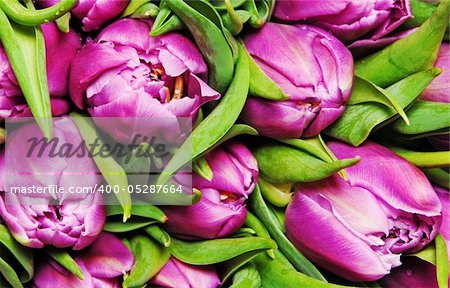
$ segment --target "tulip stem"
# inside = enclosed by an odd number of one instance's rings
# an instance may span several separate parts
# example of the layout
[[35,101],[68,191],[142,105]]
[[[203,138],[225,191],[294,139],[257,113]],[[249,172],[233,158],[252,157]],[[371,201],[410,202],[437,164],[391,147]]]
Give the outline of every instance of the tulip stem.
[[281,225],[275,215],[270,210],[263,198],[258,184],[250,197],[250,206],[254,212],[263,223],[283,253],[289,260],[296,269],[313,278],[326,282],[327,281],[317,268],[303,255],[299,252],[284,234],[279,227]]

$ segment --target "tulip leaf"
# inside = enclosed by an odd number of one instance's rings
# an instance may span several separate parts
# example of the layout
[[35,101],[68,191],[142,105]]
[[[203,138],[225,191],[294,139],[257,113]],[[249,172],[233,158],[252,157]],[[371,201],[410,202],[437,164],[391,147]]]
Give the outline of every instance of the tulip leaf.
[[162,269],[169,259],[170,255],[166,249],[153,240],[145,236],[139,234],[130,239],[131,250],[134,256],[134,265],[131,271],[124,281],[123,283],[123,287],[141,287],[143,286]]
[[156,225],[152,225],[145,228],[144,227],[144,231],[160,244],[165,247],[169,247],[171,243],[171,239],[170,235],[166,232],[160,227]]
[[307,182],[317,181],[328,177],[340,170],[354,165],[359,162],[359,158],[345,159],[338,160],[331,162],[326,162],[316,157],[305,151],[299,150],[294,147],[275,142],[275,141],[268,140],[260,144],[254,146],[252,151],[258,162],[259,168],[262,176],[272,183]]
[[248,92],[249,84],[249,73],[248,60],[242,46],[240,46],[239,58],[236,67],[235,75],[230,86],[218,105],[192,132],[177,152],[169,162],[158,179],[157,184],[165,184],[176,171],[191,161],[200,157],[224,137],[230,130],[237,119],[244,106]]
[[127,174],[127,177],[129,185],[146,185],[148,182],[150,177],[151,161],[151,157],[153,153],[153,148],[148,144],[140,144],[138,147],[133,149],[127,153],[124,157],[120,158],[121,165]]
[[433,265],[436,265],[436,251],[435,242],[431,242],[433,243],[428,244],[425,248],[418,252],[411,254],[407,254],[404,256],[411,257],[417,257]]
[[439,233],[435,239],[436,253],[436,267],[437,279],[439,288],[445,288],[449,287],[449,262],[447,252],[446,242],[442,235],[440,234]]
[[277,246],[273,240],[261,237],[247,237],[243,238],[229,238],[192,242],[183,241],[173,238],[171,246],[168,249],[171,255],[183,262],[194,265],[207,265],[214,264],[226,261],[248,252],[260,252],[271,249],[275,249]]
[[288,205],[291,200],[292,196],[291,187],[292,189],[292,183],[285,183],[276,185],[269,182],[263,179],[263,177],[259,177],[258,182],[262,194],[267,201],[276,206],[280,207],[284,207]]
[[157,16],[156,17],[149,36],[157,36],[162,35],[169,32],[183,29],[184,25],[180,18],[173,13],[163,0],[160,5],[160,8]]
[[[326,130],[326,134],[355,146],[358,146],[365,141],[373,130],[387,124],[386,121],[398,115],[397,111],[384,105],[374,102],[367,102],[353,105],[349,105],[339,119]],[[402,108],[405,108],[413,102],[440,72],[439,69],[434,68],[427,71],[423,71],[412,75],[385,89],[395,98]]]
[[[135,202],[131,209],[131,216],[139,216],[144,218],[148,218],[160,223],[164,223],[167,221],[167,217],[162,211],[162,210],[155,206],[147,203],[141,202]],[[118,205],[106,205],[106,215],[108,216],[123,215],[123,208]]]
[[123,233],[133,231],[158,223],[158,222],[154,220],[150,220],[146,218],[138,217],[133,217],[126,222],[121,221],[118,219],[108,219],[103,228],[103,230],[108,232],[115,233]]
[[144,18],[142,19],[149,18],[153,18],[157,16],[159,12],[159,7],[152,3],[147,3],[138,8],[132,15],[130,15],[131,18],[135,18],[139,19]]
[[263,71],[257,64],[247,51],[245,52],[248,58],[250,73],[250,82],[249,93],[251,96],[264,98],[276,101],[280,101],[288,99],[288,96],[284,92],[271,78],[266,75]]
[[55,21],[55,22],[57,25],[59,30],[64,33],[69,33],[70,31],[70,26],[71,14],[72,13],[68,12],[62,16]]
[[450,190],[450,176],[449,172],[444,169],[436,168],[432,168],[434,169],[424,169],[423,171],[429,180],[433,183],[446,188]]
[[[227,10],[226,1],[224,0],[209,0],[209,1],[217,11],[223,11]],[[238,8],[244,4],[247,0],[229,0],[233,8]]]
[[234,64],[233,56],[229,43],[222,30],[222,26],[220,17],[211,5],[207,2],[199,1],[165,0],[165,2],[168,6],[185,24],[191,33],[199,49],[202,53],[208,66],[209,73],[209,85],[220,93],[224,93],[232,80],[233,76]]
[[192,163],[192,168],[198,175],[207,180],[210,181],[213,179],[213,172],[210,167],[207,161],[204,157],[202,157]]
[[261,28],[270,18],[272,14],[275,4],[275,0],[250,0],[245,2],[244,6],[246,10],[250,12],[252,16],[250,18],[249,22],[252,27],[257,28]]
[[[15,240],[8,230],[4,225],[0,224],[0,272],[10,284],[14,287],[22,287],[21,283],[25,283],[29,281],[33,278],[34,273],[33,260],[33,251],[30,249],[21,245],[17,242]],[[24,272],[17,276],[17,272],[13,269],[13,271],[5,256],[8,254],[15,258],[20,265]]]
[[208,153],[225,142],[233,138],[241,135],[245,135],[258,136],[258,131],[252,127],[245,124],[236,124],[231,127],[231,128],[222,138],[213,145],[204,153],[201,155],[204,155]]
[[353,91],[350,99],[347,105],[353,105],[361,103],[370,102],[374,102],[379,103],[395,110],[403,119],[407,126],[410,124],[409,120],[406,114],[401,106],[393,96],[386,90],[380,87],[368,80],[362,79],[361,77],[355,76]]
[[276,251],[276,259],[271,259],[263,254],[258,255],[252,262],[254,263],[261,277],[262,283],[262,287],[267,288],[292,287],[303,287],[326,288],[349,288],[346,286],[342,286],[321,281],[310,277],[299,272],[291,265],[289,263],[285,257],[280,251]]
[[[51,110],[50,97],[48,89],[45,54],[45,45],[43,33],[39,26],[33,27],[22,26],[13,22],[10,23],[4,12],[0,9],[0,38],[10,62],[13,71],[24,96],[37,123],[42,130],[45,137],[51,139],[52,129]],[[4,0],[0,0],[0,3],[4,3]]]
[[137,11],[140,7],[146,4],[151,2],[151,0],[130,0],[129,3],[123,12],[122,11],[121,17],[126,17],[131,15]]
[[279,227],[280,225],[278,220],[265,202],[262,196],[258,184],[250,197],[250,206],[252,210],[263,223],[273,238],[277,243],[280,250],[284,253],[295,268],[309,276],[322,281],[326,281],[326,280],[316,267],[304,256],[300,253],[288,239]]
[[[395,121],[390,127],[395,131],[399,133],[406,134],[418,134],[430,132],[435,131],[442,129],[446,129],[448,132],[448,127],[450,127],[450,103],[446,103],[426,101],[418,101],[408,110],[407,114],[411,122],[409,126],[404,124],[400,121]],[[432,115],[432,121],[430,121],[430,115]]]
[[371,81],[380,87],[384,88],[397,82],[413,74],[433,67],[435,60],[446,30],[450,13],[449,0],[442,0],[441,3],[430,18],[413,33],[395,42],[389,46],[378,52],[362,59],[355,63],[355,75]]
[[232,280],[232,284],[229,288],[260,288],[261,286],[261,278],[257,269],[256,268],[255,264],[251,262],[249,262],[236,271],[233,276]]
[[242,31],[244,22],[241,19],[234,9],[230,0],[224,0],[226,7],[226,11],[227,13],[222,16],[222,21],[224,25],[233,35],[237,35],[238,34]]
[[[252,260],[259,254],[261,253],[261,251],[255,250],[256,251],[252,251],[244,253],[232,259],[225,262],[221,266],[220,273],[220,277],[222,284],[222,285],[228,281],[234,274],[237,271],[243,266],[248,263]],[[265,251],[272,251],[272,256],[273,254],[273,249]],[[246,238],[252,238],[254,237],[250,236]]]
[[[254,215],[251,212],[247,211],[247,213],[245,223],[246,226],[249,227],[255,231],[257,236],[266,238],[271,239],[269,232],[267,230],[260,220]],[[274,252],[272,249],[267,251],[266,252],[269,257],[274,258]]]
[[421,168],[444,168],[450,166],[450,151],[421,152],[409,150],[404,148],[389,145],[388,148],[395,153],[414,165]]
[[[19,24],[27,26],[35,26],[52,21],[57,19],[63,15],[71,9],[77,2],[77,0],[61,0],[56,4],[48,8],[38,10],[30,9],[25,8],[18,0],[0,0],[0,8],[10,19]],[[2,29],[6,26],[0,25]]]
[[[123,209],[123,221],[125,222],[131,215],[131,197],[128,191],[128,182],[127,175],[123,168],[117,163],[113,157],[101,157],[98,151],[90,151],[94,153],[93,159],[106,181],[110,186],[114,187],[116,186],[120,188],[118,193],[114,193]],[[82,137],[87,146],[93,147],[96,149],[101,149],[95,147],[103,147],[104,145],[101,139],[97,134],[97,132],[92,120],[73,111],[70,116],[74,121],[77,126]],[[92,145],[96,140],[99,145]]]
[[436,9],[436,5],[432,5],[421,1],[419,0],[410,0],[411,5],[412,13],[414,17],[405,22],[401,27],[404,28],[408,29],[420,26],[421,25],[428,20],[435,11]]
[[82,281],[84,279],[84,275],[82,271],[78,265],[66,250],[60,249],[58,249],[52,246],[49,246],[45,247],[45,252],[53,259],[59,264],[73,274]]

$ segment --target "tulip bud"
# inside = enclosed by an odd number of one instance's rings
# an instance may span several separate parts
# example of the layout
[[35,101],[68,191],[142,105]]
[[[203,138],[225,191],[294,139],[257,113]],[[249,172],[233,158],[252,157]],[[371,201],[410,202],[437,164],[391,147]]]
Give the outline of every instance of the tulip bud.
[[[69,70],[72,60],[81,46],[81,41],[79,36],[72,30],[67,34],[59,31],[54,22],[42,25],[46,49],[46,53],[47,75],[50,95],[52,96],[51,102],[53,115],[61,115],[67,113],[70,108],[69,103],[61,97],[67,95],[68,87]],[[32,115],[23,95],[10,64],[4,49],[0,43],[0,119],[11,117],[31,117]]]
[[81,280],[54,261],[49,259],[39,265],[36,265],[36,271],[34,279],[34,284],[36,288],[47,287],[120,287],[120,276],[131,270],[133,263],[133,256],[131,252],[118,238],[111,234],[103,232],[91,246],[77,255],[74,259],[77,264],[83,273],[84,279]]
[[[99,29],[103,25],[112,19],[120,15],[124,11],[130,1],[128,0],[78,0],[78,2],[75,6],[70,12],[83,23],[83,30],[88,32],[93,31]],[[42,7],[50,7],[61,1],[59,0],[41,0],[38,4]]]
[[334,176],[318,182],[298,184],[298,189],[286,211],[286,234],[295,247],[320,266],[344,278],[354,281],[371,281],[379,279],[390,272],[391,268],[399,266],[401,253],[416,252],[432,241],[438,233],[441,222],[441,204],[433,188],[423,173],[413,165],[378,144],[368,142],[357,148],[333,141],[329,146],[337,158],[361,156],[360,163],[346,169],[347,180]]
[[[351,46],[349,48],[366,46],[379,45],[378,42],[386,42],[384,37],[392,32],[402,24],[413,17],[410,2],[409,0],[370,0],[366,1],[352,0],[333,1],[331,0],[320,1],[308,0],[299,0],[295,1],[285,0],[281,0],[276,3],[274,14],[275,18],[286,21],[306,21],[331,32],[338,38]],[[386,45],[390,43],[382,43]],[[392,43],[394,39],[389,42]]]
[[241,116],[244,121],[255,128],[263,135],[276,138],[288,138],[309,137],[315,136],[332,123],[343,113],[345,104],[350,97],[353,81],[353,59],[347,48],[333,36],[322,29],[306,25],[300,25],[292,26],[272,23],[268,23],[262,28],[246,36],[244,41],[249,53],[264,72],[268,76],[281,88],[289,99],[282,101],[273,101],[252,97],[248,99]]
[[200,201],[194,205],[190,206],[167,206],[162,208],[168,218],[166,225],[168,231],[182,238],[203,238],[210,239],[224,237],[236,231],[244,224],[246,215],[245,201],[254,188],[258,177],[258,169],[256,160],[249,150],[242,144],[235,142],[228,142],[208,153],[205,157],[213,173],[213,177],[211,181],[202,178],[195,173],[192,178],[192,186],[201,191],[202,197]]
[[218,98],[219,94],[212,89],[196,75],[205,75],[207,68],[200,53],[191,41],[179,34],[172,33],[157,37],[150,37],[149,33],[152,25],[149,21],[130,19],[122,19],[105,28],[100,34],[95,41],[85,45],[75,59],[71,69],[70,92],[73,100],[79,108],[87,107],[91,117],[133,117],[147,119],[147,121],[131,121],[124,119],[117,125],[112,126],[95,119],[97,125],[120,142],[129,142],[136,134],[147,135],[152,128],[155,135],[179,135],[181,128],[177,117],[190,117],[195,119],[200,106],[207,102]]
[[[82,249],[92,243],[102,230],[106,218],[101,193],[95,193],[94,187],[103,181],[93,160],[88,156],[80,158],[76,156],[71,157],[51,156],[52,144],[46,148],[47,153],[32,152],[30,157],[25,156],[32,150],[23,143],[29,139],[42,139],[42,135],[39,129],[33,124],[26,124],[8,134],[8,140],[6,144],[7,157],[4,150],[0,156],[1,180],[0,191],[6,191],[1,193],[0,200],[0,214],[14,237],[22,245],[34,248],[41,248],[47,244],[60,248],[71,247],[75,250]],[[68,143],[84,143],[73,121],[68,117],[55,119],[53,127],[54,135],[59,142],[55,152]],[[75,188],[80,187],[91,189],[92,193],[80,194],[73,193]],[[54,205],[51,194],[56,198],[58,205]],[[37,187],[41,188],[40,194]]]
[[149,284],[157,285],[159,287],[167,287],[188,288],[192,287],[213,288],[218,287],[221,283],[213,266],[194,266],[186,264],[172,257],[159,272],[157,275],[150,280]]

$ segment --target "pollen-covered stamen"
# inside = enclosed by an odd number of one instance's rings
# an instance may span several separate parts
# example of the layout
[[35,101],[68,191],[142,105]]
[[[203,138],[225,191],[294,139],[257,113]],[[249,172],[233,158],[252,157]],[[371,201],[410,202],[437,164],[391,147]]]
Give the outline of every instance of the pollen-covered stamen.
[[170,91],[168,87],[164,86],[165,92],[165,102],[167,103],[171,101],[171,95]]
[[177,77],[176,76],[174,87],[173,99],[181,99],[183,93],[184,87],[184,80],[182,75],[181,75]]

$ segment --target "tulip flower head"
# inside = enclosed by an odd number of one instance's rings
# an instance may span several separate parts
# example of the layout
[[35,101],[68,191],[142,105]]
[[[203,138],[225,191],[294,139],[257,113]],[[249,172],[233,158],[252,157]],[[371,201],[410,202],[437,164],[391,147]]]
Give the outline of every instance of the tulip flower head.
[[212,288],[218,287],[221,283],[213,266],[193,266],[182,262],[172,257],[158,273],[156,276],[151,279],[149,284],[156,285],[159,287],[166,287],[189,288],[193,287]]
[[[200,53],[191,41],[182,35],[175,33],[171,33],[158,37],[150,37],[149,33],[152,26],[152,22],[129,19],[122,19],[105,28],[95,40],[87,44],[76,57],[71,69],[70,92],[74,103],[80,108],[86,107],[92,117],[114,117],[118,119],[128,117],[115,125],[109,125],[95,119],[96,123],[116,140],[122,142],[129,142],[137,134],[148,135],[152,131],[159,136],[170,130],[165,134],[176,135],[181,134],[182,129],[177,117],[187,117],[195,119],[200,106],[207,102],[218,98],[219,94],[209,87],[199,76],[204,76],[207,70],[206,66]],[[139,122],[129,118],[140,118]]]
[[241,116],[244,121],[255,128],[263,135],[275,138],[285,138],[311,137],[316,135],[332,123],[343,113],[346,103],[350,96],[353,82],[353,60],[349,51],[342,43],[329,33],[319,28],[307,25],[297,25],[293,26],[273,23],[269,23],[257,31],[246,36],[244,40],[247,50],[265,74],[271,78],[284,92],[289,98],[283,101],[272,101],[254,97],[250,97],[247,101]]
[[246,215],[246,208],[243,203],[254,188],[259,174],[256,160],[249,150],[242,144],[235,142],[229,142],[205,155],[205,157],[213,173],[213,178],[209,181],[196,174],[192,176],[192,186],[201,191],[202,197],[199,202],[191,206],[170,206],[162,207],[168,218],[166,225],[167,230],[182,238],[203,238],[210,239],[224,237],[236,231],[244,224]]
[[[26,146],[23,139],[42,138],[42,134],[35,124],[25,124],[8,135],[7,145],[0,158],[1,177],[0,192],[0,214],[14,238],[23,245],[34,248],[41,248],[45,245],[51,245],[59,248],[70,247],[75,250],[83,249],[94,241],[102,230],[106,218],[101,193],[95,193],[94,187],[103,181],[93,160],[88,156],[82,158],[74,157],[67,158],[59,157],[50,157],[48,153],[44,153],[40,156],[35,152],[29,157],[25,156],[30,151]],[[68,116],[54,120],[53,134],[59,141],[60,146],[66,143],[83,143],[81,136],[72,120]],[[90,188],[93,193],[81,194],[73,194],[73,189],[81,186]],[[57,193],[49,188],[59,187],[64,189],[65,193]],[[46,148],[47,152],[53,149],[51,145]],[[84,179],[80,186],[80,178]],[[26,193],[19,192],[25,189]]]
[[441,223],[441,204],[432,187],[423,173],[413,165],[378,144],[369,142],[357,148],[333,141],[328,146],[338,158],[361,156],[362,160],[359,164],[346,169],[348,181],[336,176],[317,182],[299,184],[298,189],[286,211],[286,233],[295,246],[308,257],[322,267],[344,278],[354,281],[374,281],[389,273],[391,269],[400,265],[400,255],[404,253],[417,252],[433,240],[439,231]]
[[86,288],[107,287],[120,287],[120,277],[131,270],[134,261],[132,252],[115,236],[111,234],[103,232],[92,245],[73,258],[83,273],[84,279],[80,279],[54,261],[49,259],[37,266],[34,279],[34,284],[36,288],[53,287],[82,287]]
[[[70,108],[68,101],[62,97],[67,95],[68,91],[68,83],[70,67],[72,61],[81,45],[80,37],[72,30],[67,33],[62,33],[53,22],[42,25],[46,49],[47,75],[53,115],[61,115],[67,113]],[[9,117],[32,117],[31,112],[24,98],[5,51],[0,43],[0,120]]]
[[[130,0],[78,0],[78,2],[70,12],[74,16],[82,22],[82,29],[88,32],[96,30],[100,28],[105,24],[118,16],[124,11],[128,4]],[[42,7],[49,7],[61,1],[59,0],[40,0],[39,3]]]
[[276,4],[274,12],[275,18],[286,21],[304,21],[315,25],[329,31],[334,35],[352,48],[375,45],[384,38],[409,19],[413,17],[409,0],[343,0],[339,1],[327,0],[322,1],[308,0],[279,0]]

